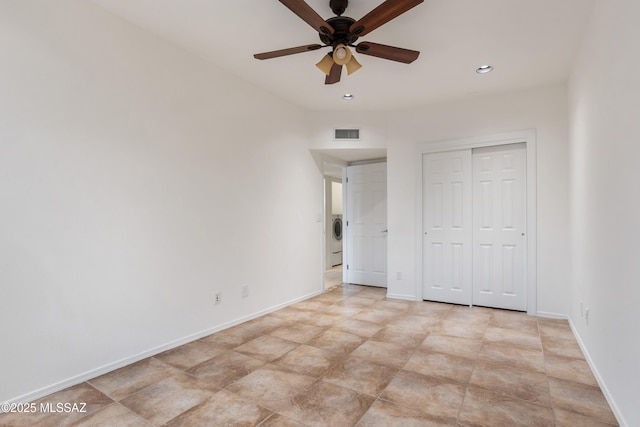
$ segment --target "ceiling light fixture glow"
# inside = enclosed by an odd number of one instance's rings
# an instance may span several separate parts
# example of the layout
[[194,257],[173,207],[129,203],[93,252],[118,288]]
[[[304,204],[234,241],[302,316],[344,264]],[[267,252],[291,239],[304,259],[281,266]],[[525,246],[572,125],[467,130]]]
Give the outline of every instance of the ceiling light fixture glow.
[[352,94],[348,93],[346,95],[345,93],[342,97],[343,100],[352,100],[356,97]]
[[493,71],[493,67],[490,65],[482,65],[476,69],[476,73],[481,74],[485,74],[490,72]]

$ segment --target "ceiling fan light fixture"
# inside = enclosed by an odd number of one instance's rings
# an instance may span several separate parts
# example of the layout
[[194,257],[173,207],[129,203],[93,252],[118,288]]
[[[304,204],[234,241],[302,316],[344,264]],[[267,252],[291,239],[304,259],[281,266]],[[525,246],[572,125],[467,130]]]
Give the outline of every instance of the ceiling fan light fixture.
[[362,68],[362,65],[358,62],[354,56],[352,56],[349,62],[346,63],[346,66],[348,75],[350,75],[361,68]]
[[323,56],[322,60],[316,64],[316,68],[317,67],[324,73],[328,76],[334,63],[334,61],[331,55],[329,54]]
[[334,48],[333,55],[333,60],[336,64],[340,65],[344,65],[348,63],[352,58],[352,54],[349,48],[343,44],[339,44]]
[[476,69],[476,73],[481,74],[485,74],[490,72],[493,71],[494,68],[490,65],[482,65]]

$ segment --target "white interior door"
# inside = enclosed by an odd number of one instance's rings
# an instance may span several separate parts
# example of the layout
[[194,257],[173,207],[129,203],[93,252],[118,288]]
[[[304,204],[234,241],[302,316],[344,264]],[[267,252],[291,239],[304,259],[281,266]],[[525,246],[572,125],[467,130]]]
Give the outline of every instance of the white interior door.
[[526,149],[524,143],[473,149],[473,203],[474,209],[473,232],[473,304],[515,310],[527,310],[526,291]]
[[472,301],[472,217],[471,203],[472,189],[472,172],[471,149],[448,152],[425,154],[423,160],[423,299],[470,305]]
[[344,220],[346,241],[346,281],[350,283],[382,287],[387,287],[387,182],[386,163],[378,163],[346,167],[346,222]]

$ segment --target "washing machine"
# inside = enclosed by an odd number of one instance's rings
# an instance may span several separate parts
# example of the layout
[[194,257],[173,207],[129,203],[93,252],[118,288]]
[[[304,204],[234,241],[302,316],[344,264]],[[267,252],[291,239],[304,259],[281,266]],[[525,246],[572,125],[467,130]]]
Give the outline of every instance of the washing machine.
[[342,252],[343,252],[342,241],[343,232],[342,215],[338,214],[334,214],[332,217],[331,256],[330,258],[331,266],[341,265],[343,261]]

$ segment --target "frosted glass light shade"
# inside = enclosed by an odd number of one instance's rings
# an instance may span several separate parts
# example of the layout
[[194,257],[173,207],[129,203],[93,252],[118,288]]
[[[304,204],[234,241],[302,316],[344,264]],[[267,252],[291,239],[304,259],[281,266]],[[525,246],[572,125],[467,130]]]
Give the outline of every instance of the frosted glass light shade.
[[347,64],[351,60],[352,56],[351,52],[349,48],[343,44],[338,44],[335,48],[333,54],[333,59],[336,64],[343,65]]
[[334,61],[331,55],[329,54],[328,54],[323,57],[321,61],[316,64],[317,67],[328,76],[334,63]]
[[362,66],[356,59],[353,55],[348,63],[347,61],[346,66],[347,70],[349,76],[350,75],[354,72],[360,69]]

